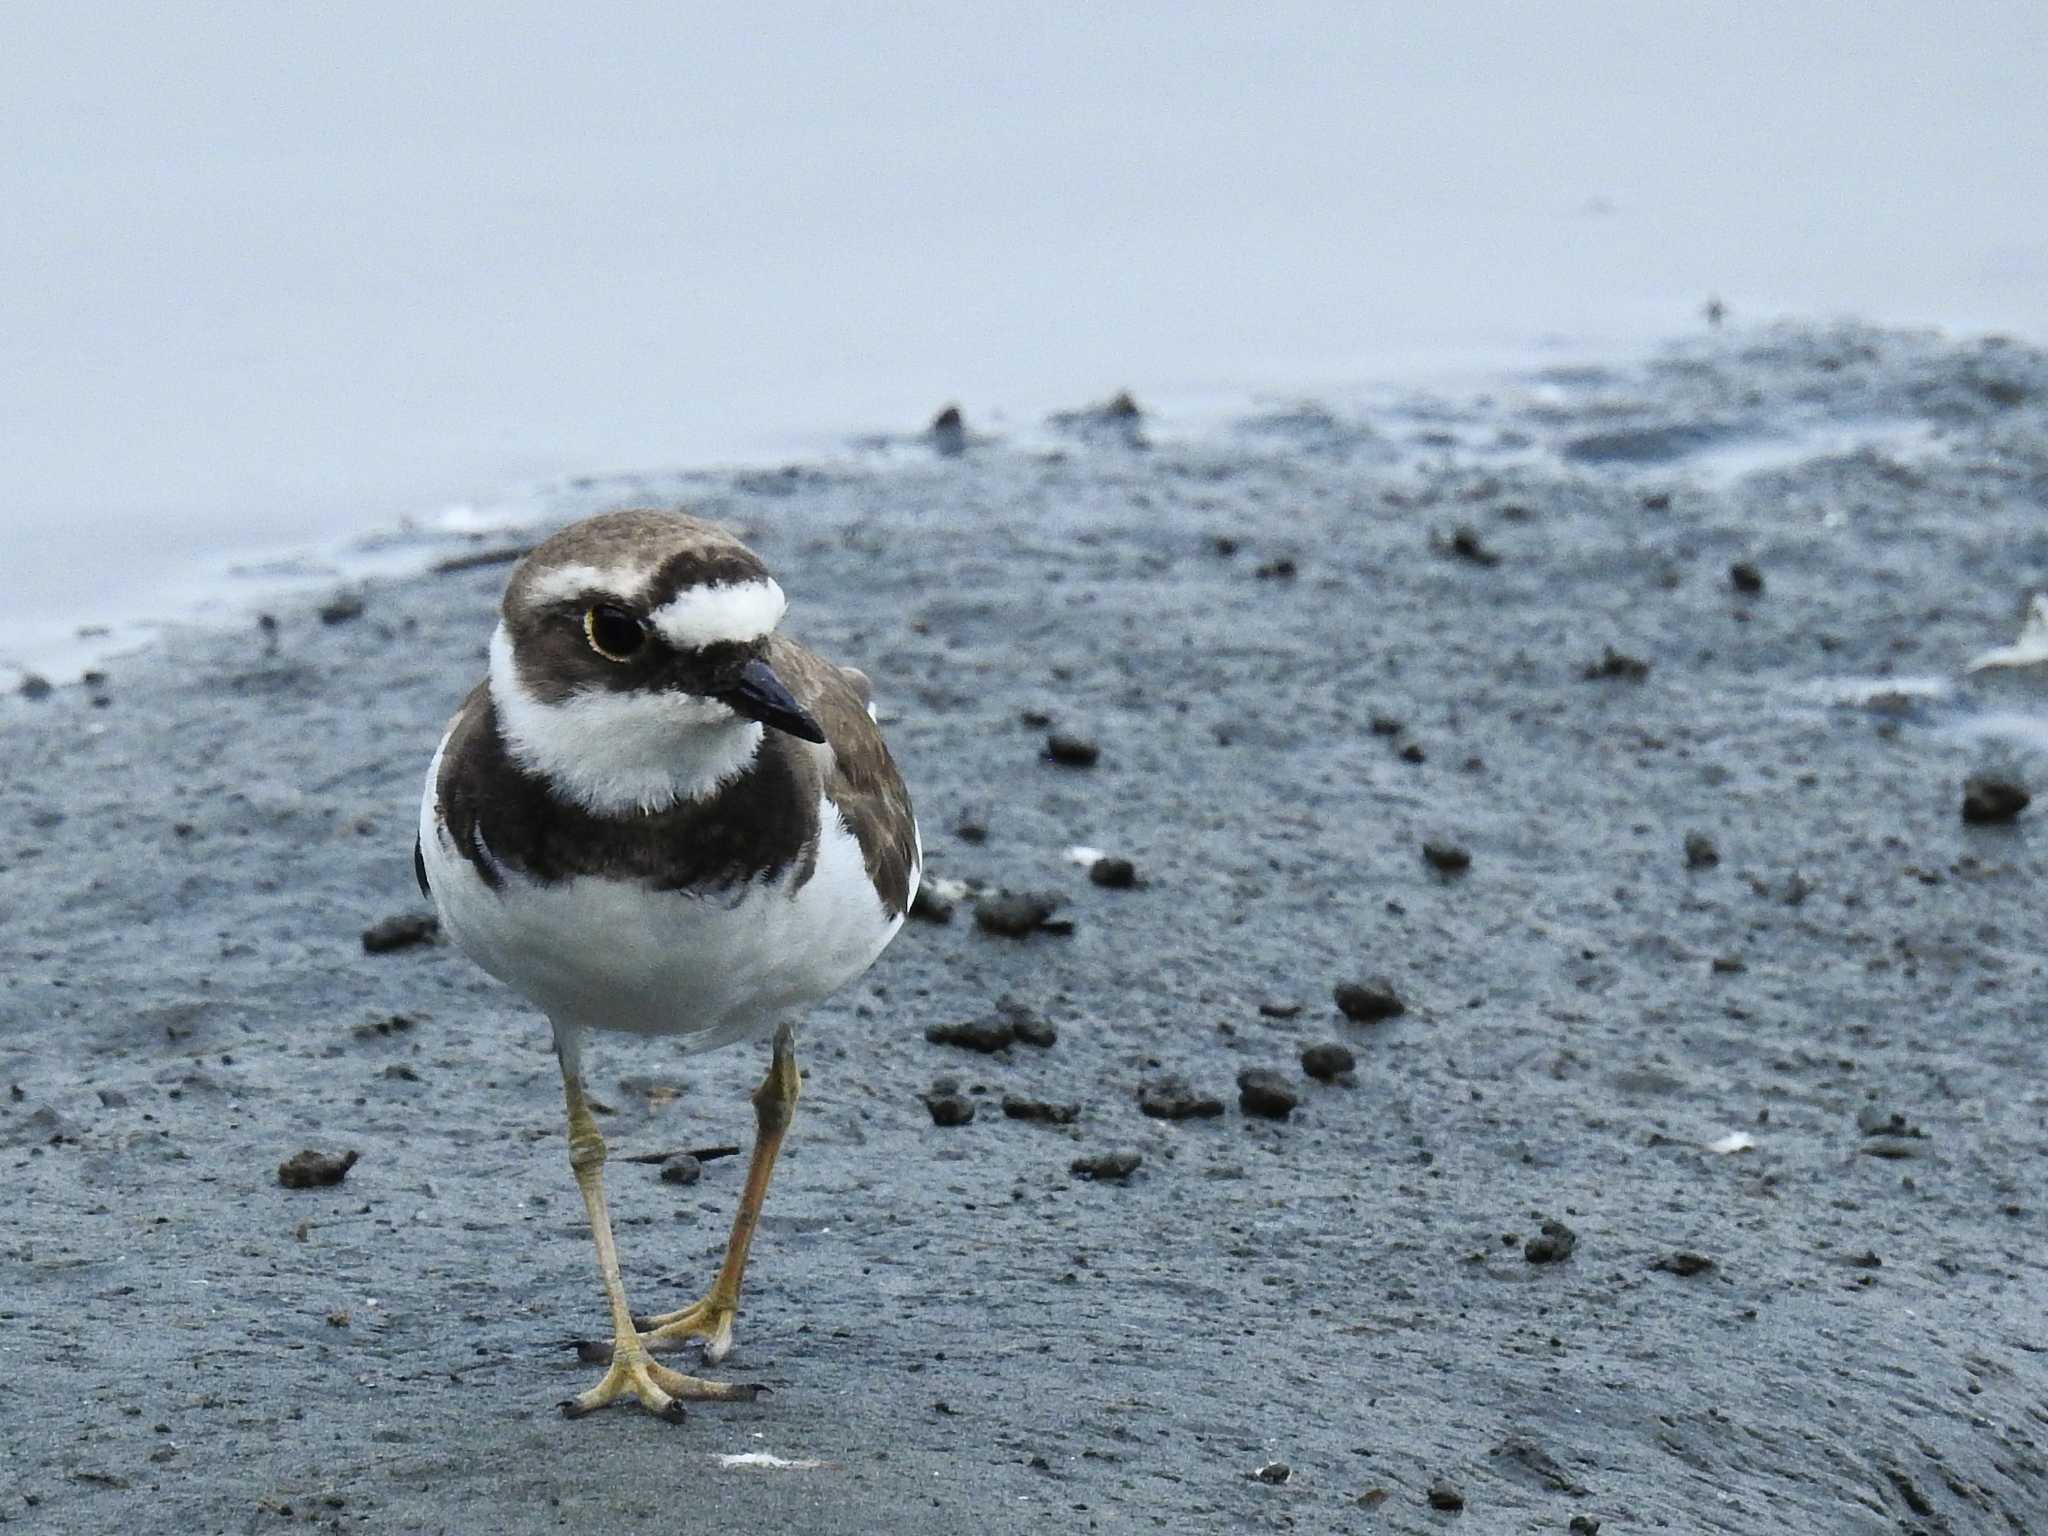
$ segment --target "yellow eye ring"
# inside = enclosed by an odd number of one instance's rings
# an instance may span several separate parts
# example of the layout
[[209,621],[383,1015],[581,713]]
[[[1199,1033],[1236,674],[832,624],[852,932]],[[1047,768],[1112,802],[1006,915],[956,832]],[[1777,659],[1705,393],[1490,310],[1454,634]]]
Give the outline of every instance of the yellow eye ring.
[[598,604],[587,610],[583,619],[583,628],[587,642],[595,652],[609,661],[621,663],[631,660],[645,645],[646,631],[641,619],[614,604]]

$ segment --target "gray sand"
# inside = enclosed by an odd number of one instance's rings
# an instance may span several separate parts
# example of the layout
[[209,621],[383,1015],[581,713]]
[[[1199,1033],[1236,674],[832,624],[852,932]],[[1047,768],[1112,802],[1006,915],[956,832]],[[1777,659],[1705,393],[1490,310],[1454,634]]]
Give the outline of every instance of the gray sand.
[[[1831,704],[1826,679],[1944,673],[2009,635],[2019,596],[2048,573],[2048,361],[2028,350],[1861,331],[1779,331],[1699,344],[1637,374],[1563,374],[1535,399],[1422,402],[1364,424],[1304,405],[1188,447],[1080,425],[1052,456],[991,444],[887,467],[622,482],[563,492],[560,513],[679,495],[747,529],[793,595],[792,629],[877,677],[936,876],[1060,896],[1070,935],[913,923],[866,981],[818,1012],[802,1034],[807,1093],[766,1216],[728,1374],[774,1391],[667,1426],[627,1409],[567,1424],[553,1405],[595,1377],[565,1346],[603,1318],[543,1024],[445,946],[365,954],[362,929],[420,906],[408,859],[418,782],[443,720],[478,673],[502,566],[375,588],[352,622],[281,608],[278,633],[193,634],[0,717],[0,1115],[9,1193],[0,1239],[0,1521],[46,1531],[1347,1530],[1850,1532],[2048,1531],[2048,1089],[2042,1084],[2042,840],[2032,822],[1966,827],[1961,781],[1987,762],[2043,784],[2037,753],[1968,737],[1968,702]],[[742,1169],[728,1156],[682,1187],[623,1157],[747,1140],[760,1045],[687,1060],[658,1045],[599,1038],[591,1051],[630,1294],[647,1311],[694,1298],[712,1274]],[[1007,998],[1055,1023],[1058,1043],[982,1055],[925,1040],[926,1026],[990,1018]],[[1176,1073],[1225,1113],[1169,1123],[1139,1112],[1139,1085]],[[276,1166],[303,1146],[362,1154],[338,1187],[283,1189]],[[1408,1003],[1393,1020],[1346,1021],[1331,988],[1380,973]],[[1284,1124],[1241,1112],[1235,1079],[1271,1067],[1301,1096]],[[1102,746],[1092,769],[1049,763],[1029,710]],[[1064,854],[1075,843],[1130,857],[1140,884],[1102,889]],[[1354,1082],[1307,1079],[1299,1052],[1332,1039],[1357,1053]],[[1143,1154],[1127,1182],[1078,1180],[1069,1163],[1124,1146]],[[1005,1117],[1005,1094],[1079,1105],[1069,1127]],[[945,1075],[979,1112],[942,1129],[922,1098]],[[1860,432],[1879,446],[1828,454],[1792,434]],[[1576,1234],[1568,1256],[1532,1263],[1547,1221]],[[1470,853],[1462,873],[1424,860],[1431,839]],[[722,1467],[742,1451],[823,1464]],[[1694,831],[1720,859],[1689,868]]]

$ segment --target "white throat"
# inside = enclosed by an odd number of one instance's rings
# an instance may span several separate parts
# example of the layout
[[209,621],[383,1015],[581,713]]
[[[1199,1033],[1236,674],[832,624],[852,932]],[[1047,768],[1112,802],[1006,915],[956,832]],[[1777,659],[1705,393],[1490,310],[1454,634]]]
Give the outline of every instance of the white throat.
[[682,694],[581,690],[555,704],[540,700],[520,681],[508,632],[500,622],[490,643],[489,685],[502,737],[516,762],[545,779],[563,797],[600,816],[659,811],[680,802],[707,797],[746,770],[754,759],[765,729],[715,701]]

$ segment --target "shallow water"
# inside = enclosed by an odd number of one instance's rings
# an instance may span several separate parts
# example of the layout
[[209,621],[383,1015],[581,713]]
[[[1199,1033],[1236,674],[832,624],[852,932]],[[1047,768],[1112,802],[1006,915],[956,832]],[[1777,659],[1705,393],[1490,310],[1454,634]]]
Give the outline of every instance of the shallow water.
[[525,0],[475,17],[373,4],[316,12],[248,3],[189,13],[118,0],[94,7],[17,7],[0,60],[0,203],[0,518],[0,662],[78,665],[75,626],[174,615],[221,594],[223,569],[508,499],[577,475],[836,454],[857,433],[912,429],[953,398],[976,426],[1013,434],[1126,386],[1174,423],[1267,397],[1339,398],[1364,382],[1605,357],[1690,328],[1713,292],[1737,319],[1843,313],[2048,337],[2048,199],[2014,195],[2048,159],[2048,118],[2036,104],[2048,13],[1982,0],[1934,9],[1819,3],[1774,16],[1609,0],[1483,13],[1303,4],[1255,13],[1215,3],[987,15],[917,7],[846,20],[823,6],[732,16],[617,3],[569,14]]

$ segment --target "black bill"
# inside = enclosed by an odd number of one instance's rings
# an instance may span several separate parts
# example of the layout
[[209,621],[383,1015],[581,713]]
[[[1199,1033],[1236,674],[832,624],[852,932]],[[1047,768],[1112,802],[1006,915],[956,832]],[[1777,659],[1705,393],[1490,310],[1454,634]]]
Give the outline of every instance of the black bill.
[[716,696],[739,715],[807,741],[822,744],[826,741],[825,733],[817,721],[793,696],[766,662],[757,659],[746,666],[736,686]]

